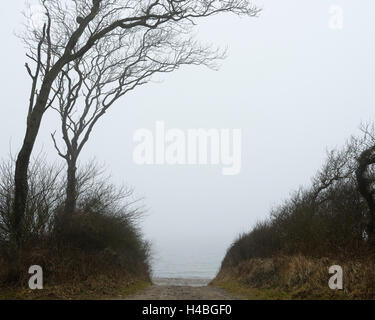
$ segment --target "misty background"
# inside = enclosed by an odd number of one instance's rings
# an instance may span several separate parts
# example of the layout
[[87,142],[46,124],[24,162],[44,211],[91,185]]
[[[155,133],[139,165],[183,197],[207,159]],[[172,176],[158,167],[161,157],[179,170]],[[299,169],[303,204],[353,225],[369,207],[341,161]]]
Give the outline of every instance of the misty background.
[[[324,160],[327,148],[342,145],[351,134],[357,133],[360,122],[374,119],[375,91],[373,87],[375,69],[374,18],[375,2],[368,0],[359,2],[339,0],[335,1],[319,0],[312,2],[296,0],[254,1],[264,10],[258,18],[242,19],[228,15],[215,17],[206,20],[197,27],[197,35],[200,40],[228,49],[228,58],[222,62],[218,72],[201,67],[185,67],[174,73],[155,78],[156,82],[140,88],[124,97],[100,120],[81,156],[81,162],[94,158],[105,164],[116,183],[134,187],[136,196],[141,197],[147,210],[142,226],[146,238],[153,242],[155,275],[162,277],[213,277],[230,243],[242,232],[248,231],[256,221],[267,216],[271,208],[279,203],[301,185],[306,185]],[[155,129],[155,121],[164,121],[167,129],[178,128],[184,130],[193,128],[242,129],[242,170],[238,176],[225,176],[221,175],[221,166],[138,166],[133,162],[132,155],[134,149],[133,134],[138,128]],[[0,55],[1,73],[0,157],[6,158],[10,152],[17,154],[24,135],[30,81],[24,67],[25,51],[21,42],[13,33],[22,30],[24,1],[0,2],[1,46]],[[44,118],[34,154],[42,150],[47,153],[49,161],[59,161],[49,133],[60,130],[57,114],[50,109]],[[330,9],[335,5],[341,6],[344,13],[343,29],[329,29]]]

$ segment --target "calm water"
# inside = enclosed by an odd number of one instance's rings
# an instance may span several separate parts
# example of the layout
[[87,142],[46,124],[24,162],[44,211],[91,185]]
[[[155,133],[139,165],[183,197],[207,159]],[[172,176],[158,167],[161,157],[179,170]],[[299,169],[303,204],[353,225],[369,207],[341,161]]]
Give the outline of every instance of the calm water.
[[163,279],[179,279],[177,282],[183,279],[197,280],[199,284],[215,277],[219,269],[226,250],[226,246],[219,246],[203,244],[189,245],[165,244],[163,246],[159,245],[154,252],[154,256],[152,265],[154,278],[159,279],[158,282],[163,281]]
[[187,286],[196,287],[207,286],[211,280],[212,279],[195,278],[197,279],[188,278],[190,279],[178,278],[153,278],[153,283],[160,286]]

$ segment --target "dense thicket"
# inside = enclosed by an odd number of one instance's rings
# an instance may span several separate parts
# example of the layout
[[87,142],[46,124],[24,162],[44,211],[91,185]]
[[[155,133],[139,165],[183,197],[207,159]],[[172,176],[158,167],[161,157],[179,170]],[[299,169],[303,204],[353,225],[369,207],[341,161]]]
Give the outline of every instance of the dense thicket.
[[110,274],[116,272],[138,275],[143,275],[146,280],[149,275],[149,252],[148,243],[144,241],[137,225],[141,213],[131,190],[126,188],[118,188],[110,183],[108,179],[104,177],[100,168],[93,164],[89,164],[78,173],[78,187],[77,212],[62,229],[59,218],[63,213],[65,197],[65,178],[63,168],[55,165],[50,165],[41,157],[37,157],[30,168],[29,173],[29,189],[26,210],[26,216],[23,233],[25,246],[20,255],[21,275],[13,273],[14,259],[14,253],[10,239],[12,231],[12,216],[14,193],[13,175],[14,171],[14,160],[3,162],[0,167],[0,282],[8,282],[16,280],[20,282],[25,282],[29,276],[27,272],[30,265],[39,265],[43,267],[47,283],[57,283],[73,281],[82,281],[91,275]]
[[[272,211],[269,218],[256,224],[250,232],[242,235],[235,241],[229,249],[223,263],[223,267],[236,265],[242,261],[254,258],[264,258],[282,255],[302,255],[310,257],[348,257],[352,258],[374,254],[374,249],[368,241],[369,209],[366,201],[358,190],[358,178],[356,174],[358,166],[358,160],[363,151],[374,145],[374,136],[367,128],[361,138],[352,137],[342,149],[329,152],[326,162],[314,177],[309,187],[301,188],[282,204]],[[375,180],[374,167],[368,166],[366,173],[366,180],[370,182],[369,187]]]

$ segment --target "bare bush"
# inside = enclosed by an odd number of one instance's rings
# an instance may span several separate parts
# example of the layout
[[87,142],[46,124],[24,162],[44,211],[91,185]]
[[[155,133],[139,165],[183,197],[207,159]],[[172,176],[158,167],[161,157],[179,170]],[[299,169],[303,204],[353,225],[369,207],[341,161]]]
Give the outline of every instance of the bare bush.
[[[26,213],[23,233],[27,244],[20,253],[18,265],[25,268],[32,264],[40,264],[44,269],[47,279],[56,282],[77,280],[86,278],[94,273],[109,274],[113,272],[149,276],[149,243],[144,241],[138,223],[143,213],[139,200],[134,197],[132,189],[124,187],[119,188],[110,182],[110,178],[104,174],[105,170],[93,161],[85,165],[78,172],[78,185],[77,214],[67,221],[67,228],[61,230],[59,218],[64,207],[66,178],[63,174],[64,166],[49,165],[41,154],[31,163],[29,175],[29,190],[26,208]],[[14,184],[12,179],[14,171],[14,158],[0,164],[0,263],[2,267],[0,274],[0,281],[25,281],[24,277],[19,278],[19,274],[14,269],[14,253],[11,244],[12,215],[14,194]]]
[[326,256],[335,257],[358,257],[369,254],[373,249],[371,238],[373,215],[371,208],[371,204],[374,199],[375,167],[372,161],[375,157],[375,131],[373,126],[362,126],[363,135],[356,137],[351,137],[343,148],[334,150],[328,152],[326,161],[314,177],[310,186],[306,188],[301,188],[281,205],[272,210],[269,219],[256,225],[250,232],[239,237],[229,249],[222,265],[235,265],[247,259],[270,257],[280,255],[295,255],[301,254],[305,256],[318,257]]
[[[53,225],[54,214],[64,199],[64,181],[62,173],[63,166],[55,164],[48,164],[44,155],[40,154],[32,160],[32,164],[29,168],[28,181],[29,179],[29,191],[26,203],[25,220],[23,233],[26,240],[34,240],[42,238],[51,232]],[[14,193],[14,181],[13,181],[15,166],[15,161],[11,156],[10,159],[2,162],[0,165],[0,241],[9,241],[13,226],[12,224]]]

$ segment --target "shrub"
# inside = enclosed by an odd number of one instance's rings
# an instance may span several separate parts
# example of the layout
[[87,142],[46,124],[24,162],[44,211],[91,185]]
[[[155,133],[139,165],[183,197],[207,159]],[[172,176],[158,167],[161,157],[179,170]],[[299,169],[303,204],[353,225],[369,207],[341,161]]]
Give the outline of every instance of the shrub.
[[[29,190],[26,206],[24,225],[24,242],[38,241],[48,235],[51,231],[53,227],[55,213],[58,207],[63,203],[64,197],[64,183],[62,175],[62,166],[54,164],[48,164],[43,154],[39,154],[32,162],[29,168],[28,176]],[[14,177],[15,161],[11,156],[9,160],[5,160],[0,163],[0,243],[5,244],[9,239],[11,231],[12,225],[14,190]]]
[[[242,261],[254,258],[265,258],[280,255],[302,255],[312,257],[359,257],[371,254],[374,250],[368,243],[366,233],[366,218],[368,214],[367,205],[358,191],[355,173],[356,161],[358,155],[366,144],[361,140],[352,138],[342,150],[329,152],[326,162],[314,177],[311,185],[307,188],[301,188],[280,206],[271,211],[270,217],[265,221],[257,223],[250,232],[242,235],[235,241],[228,250],[222,264],[223,267],[237,265]],[[370,170],[368,179],[375,182],[375,172]]]
[[149,254],[148,243],[144,242],[138,229],[127,219],[126,215],[122,217],[118,215],[114,216],[109,213],[79,212],[71,218],[68,226],[63,233],[58,235],[58,241],[63,243],[66,247],[83,252],[87,254],[96,254],[106,252],[107,256],[111,256],[112,260],[119,265],[126,267],[130,270],[136,271],[138,266],[147,271]]
[[[25,285],[28,277],[27,271],[30,266],[36,264],[43,267],[46,283],[65,283],[83,281],[92,276],[102,275],[136,277],[149,280],[149,244],[143,240],[138,224],[142,212],[137,201],[133,199],[133,190],[126,188],[118,188],[109,182],[108,178],[103,176],[103,171],[93,162],[87,165],[79,172],[77,208],[77,212],[71,216],[65,228],[59,228],[59,216],[63,212],[64,200],[64,178],[61,173],[63,168],[53,165],[48,165],[43,157],[37,157],[30,168],[29,175],[29,182],[30,186],[27,203],[27,210],[24,227],[25,231],[24,242],[20,259],[24,274],[17,280]],[[7,277],[12,270],[12,252],[9,246],[12,221],[12,205],[14,189],[13,182],[14,161],[10,160],[0,165],[0,281],[6,282],[14,279]]]

